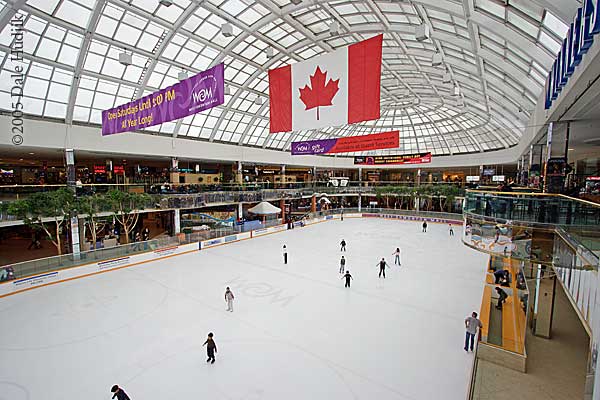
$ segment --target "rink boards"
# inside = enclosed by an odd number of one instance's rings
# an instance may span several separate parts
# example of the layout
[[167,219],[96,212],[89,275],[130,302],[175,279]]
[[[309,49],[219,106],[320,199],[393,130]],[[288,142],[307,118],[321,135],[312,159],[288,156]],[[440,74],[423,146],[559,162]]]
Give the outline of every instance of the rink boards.
[[[271,227],[258,229],[250,231],[178,246],[171,246],[142,253],[134,254],[113,259],[100,261],[73,267],[59,269],[0,283],[0,298],[41,287],[129,267],[197,251],[209,248],[281,232],[287,230],[287,225],[279,225]],[[407,221],[426,221],[436,223],[450,223],[461,224],[463,221],[446,219],[393,214],[365,213],[346,213],[343,218],[376,218],[393,219]],[[306,225],[311,225],[341,218],[340,214],[336,214],[316,218],[306,221]],[[293,225],[298,229],[302,229],[300,221]]]

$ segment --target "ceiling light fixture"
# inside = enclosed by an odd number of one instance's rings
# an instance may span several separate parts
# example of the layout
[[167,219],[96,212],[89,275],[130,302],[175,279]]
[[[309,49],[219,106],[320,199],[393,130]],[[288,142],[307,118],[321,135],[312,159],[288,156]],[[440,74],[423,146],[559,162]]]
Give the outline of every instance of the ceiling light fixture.
[[263,100],[261,96],[257,96],[254,102],[257,105],[261,105],[263,104]]
[[124,51],[125,52],[120,53],[119,56],[119,63],[126,66],[132,65],[132,54]]
[[225,85],[224,88],[224,93],[225,95],[229,95],[231,94],[231,90],[229,85]]
[[415,30],[415,37],[417,41],[424,41],[430,38],[430,28],[428,24],[426,23],[422,23],[422,24],[416,27]]
[[186,71],[185,70],[181,70],[178,74],[178,78],[181,82],[182,81],[188,78],[188,75]]
[[333,21],[329,26],[329,30],[331,35],[338,35],[340,30],[340,26],[338,22],[337,21]]
[[228,37],[234,36],[233,35],[233,26],[229,23],[223,23],[221,27],[221,32],[223,36]]
[[447,83],[446,84],[451,82],[451,74],[448,72],[447,72],[443,74],[442,81],[443,83]]
[[159,0],[159,4],[166,7],[171,7],[169,6],[173,5],[173,0]]
[[437,66],[442,65],[443,60],[441,54],[436,52],[436,53],[433,54],[431,64],[432,62],[432,66]]
[[302,0],[290,0],[292,4],[297,5],[301,4],[302,2]]
[[274,49],[271,47],[269,47],[265,50],[266,56],[269,59],[273,57],[274,57]]

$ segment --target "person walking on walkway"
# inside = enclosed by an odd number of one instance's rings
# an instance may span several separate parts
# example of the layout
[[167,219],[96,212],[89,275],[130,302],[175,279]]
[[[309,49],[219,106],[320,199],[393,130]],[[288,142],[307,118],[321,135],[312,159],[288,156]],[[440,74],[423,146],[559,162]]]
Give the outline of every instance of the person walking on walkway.
[[477,333],[477,329],[481,329],[483,326],[480,320],[477,318],[478,314],[474,311],[471,316],[466,318],[465,321],[466,332],[465,339],[464,350],[468,352],[469,346],[469,340],[470,342],[470,350],[473,351],[474,347],[475,336]]
[[213,334],[212,332],[208,334],[208,339],[204,342],[203,346],[206,345],[207,347],[207,353],[208,357],[207,362],[211,362],[211,364],[214,364],[215,360],[215,355],[213,355],[217,352],[217,348],[215,343],[213,339]]
[[233,304],[234,296],[232,292],[228,286],[226,289],[226,291],[224,296],[227,304],[227,311],[233,312]]
[[349,271],[346,271],[342,278],[343,280],[345,277],[345,287],[350,287],[350,282],[351,278],[353,280],[352,276],[351,276]]
[[345,269],[346,260],[342,254],[340,262],[339,274],[343,274]]

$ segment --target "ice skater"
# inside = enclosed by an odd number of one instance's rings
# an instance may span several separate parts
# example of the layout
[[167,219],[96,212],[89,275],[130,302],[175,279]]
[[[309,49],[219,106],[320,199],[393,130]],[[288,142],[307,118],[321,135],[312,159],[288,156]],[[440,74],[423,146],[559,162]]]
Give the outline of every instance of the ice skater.
[[343,238],[341,242],[340,243],[340,247],[341,245],[340,251],[346,251],[346,243],[344,239]]
[[344,275],[343,275],[341,279],[344,279],[345,277],[345,287],[350,287],[350,280],[354,280],[353,279],[349,271],[346,271]]
[[426,234],[427,230],[427,225],[428,225],[426,221],[424,221],[422,225],[422,232],[425,232]]
[[117,385],[113,385],[111,389],[111,393],[113,393],[112,399],[115,399],[115,397],[119,400],[130,400],[130,399],[123,389],[121,388]]
[[401,266],[400,255],[400,250],[398,247],[393,254],[391,254],[395,256],[395,265]]
[[227,304],[227,311],[233,312],[233,304],[234,296],[232,292],[229,287],[227,287],[225,293],[224,297]]
[[339,274],[343,274],[345,269],[346,260],[342,254],[340,262]]
[[203,346],[206,345],[207,347],[207,353],[208,357],[207,362],[211,362],[211,364],[214,364],[215,360],[215,355],[213,355],[217,352],[217,348],[215,343],[213,339],[213,334],[212,332],[208,334],[208,339],[204,342]]
[[474,340],[478,329],[482,329],[483,325],[479,319],[477,318],[478,314],[474,311],[471,316],[466,318],[465,321],[466,332],[464,350],[468,352],[469,347],[468,345],[470,340],[470,350],[473,351],[474,347]]
[[379,260],[378,265],[380,269],[379,273],[379,277],[380,279],[383,273],[383,277],[385,280],[385,270],[386,266],[389,267],[389,266],[385,260],[383,257],[380,262]]
[[282,253],[283,253],[284,264],[287,264],[288,260],[288,254],[286,245],[283,245]]
[[454,236],[454,233],[452,224],[449,224],[449,234],[450,236]]

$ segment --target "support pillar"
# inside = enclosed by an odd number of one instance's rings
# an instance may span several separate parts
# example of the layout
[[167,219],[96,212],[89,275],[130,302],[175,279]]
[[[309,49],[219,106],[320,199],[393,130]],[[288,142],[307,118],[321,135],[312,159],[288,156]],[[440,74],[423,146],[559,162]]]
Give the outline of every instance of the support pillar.
[[362,208],[362,196],[359,192],[358,201],[358,212],[361,212]]
[[281,198],[279,206],[281,209],[281,213],[282,223],[285,224],[287,216],[285,210],[285,200]]
[[[534,309],[535,317],[535,325],[533,333],[537,336],[540,336],[546,338],[551,338],[552,330],[552,325],[554,306],[554,302],[556,286],[556,276],[548,276],[549,270],[543,271],[541,266],[538,266]],[[513,299],[513,301],[518,301],[518,299]]]
[[241,203],[238,203],[237,216],[240,221],[243,217],[243,203],[239,202]]
[[236,179],[236,183],[241,184],[243,183],[243,166],[240,160],[239,162],[238,160],[237,164]]
[[[69,229],[71,249],[74,259],[79,259],[80,251],[80,241],[79,220],[75,212],[70,217],[70,229]],[[65,149],[65,154],[67,177],[67,185],[73,192],[77,196],[76,179],[76,174],[74,156],[74,149]]]
[[[592,392],[593,390],[592,400],[600,400],[600,368],[598,365],[598,354],[600,343],[600,295],[595,297],[594,311],[592,331],[593,335],[591,339],[592,343],[591,356],[591,364],[590,369],[594,375]],[[600,287],[600,274],[596,274],[596,287]],[[600,265],[596,266],[600,268]]]
[[314,213],[317,211],[316,206],[316,194],[313,194],[312,198],[311,199],[311,212]]
[[176,235],[181,232],[180,221],[180,211],[179,209],[175,209],[173,214],[174,216],[174,222],[173,226],[174,230],[174,234]]
[[178,184],[179,182],[179,178],[178,159],[174,156],[171,160],[171,161],[170,182],[172,184]]

